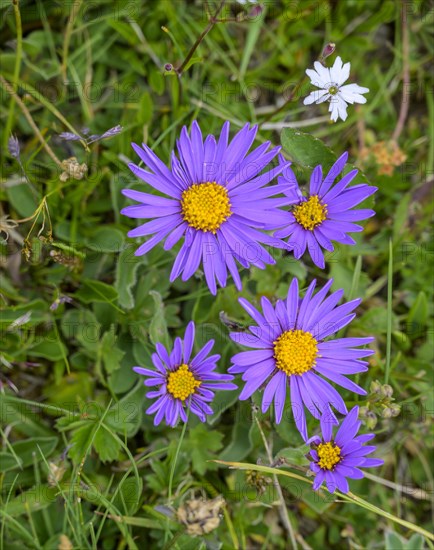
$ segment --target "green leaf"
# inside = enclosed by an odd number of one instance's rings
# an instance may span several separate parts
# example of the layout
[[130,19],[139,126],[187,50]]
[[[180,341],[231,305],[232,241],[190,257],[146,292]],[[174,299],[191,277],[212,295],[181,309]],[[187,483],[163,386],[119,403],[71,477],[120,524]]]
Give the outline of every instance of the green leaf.
[[293,465],[304,466],[308,465],[309,462],[305,455],[308,453],[309,449],[307,445],[303,445],[303,446],[296,448],[291,447],[287,447],[282,449],[277,453],[279,458],[280,457],[284,458],[289,466]]
[[151,340],[153,344],[161,343],[167,347],[169,347],[169,338],[166,320],[165,317],[165,309],[161,294],[153,290],[148,293],[152,296],[155,306],[154,314],[151,321],[149,328],[149,332]]
[[[6,189],[8,199],[16,212],[23,218],[31,216],[36,210],[38,206],[34,191],[28,183],[20,183],[22,184],[8,186]],[[42,221],[42,213],[40,218]]]
[[100,427],[95,436],[93,443],[95,450],[98,454],[100,458],[103,462],[112,461],[117,460],[121,447],[119,441],[108,431],[104,428]]
[[88,279],[83,279],[81,288],[75,293],[75,297],[84,303],[102,302],[111,303],[117,300],[118,293],[115,288],[105,283],[99,281]]
[[22,460],[18,457],[16,457],[12,454],[5,452],[0,452],[0,472],[2,473],[11,470],[22,467]]
[[191,429],[188,438],[186,438],[182,447],[184,451],[188,453],[192,461],[193,470],[197,472],[200,475],[204,475],[207,470],[213,470],[217,468],[216,464],[206,461],[215,458],[215,453],[221,449],[223,445],[222,442],[223,434],[215,430],[210,431],[208,427],[203,424],[199,424],[195,428]]
[[154,108],[152,98],[149,92],[145,91],[142,95],[139,105],[138,118],[138,122],[144,125],[150,123],[152,119]]
[[83,426],[76,430],[74,432],[71,438],[71,447],[68,452],[69,455],[73,461],[78,465],[85,457],[86,452],[90,449],[94,435],[95,430],[95,426],[94,422],[88,422]]
[[245,44],[243,48],[243,54],[240,67],[239,78],[241,80],[243,80],[247,70],[251,56],[257,47],[257,42],[260,35],[263,24],[264,24],[265,18],[266,5],[264,4],[263,12],[262,12],[260,17],[256,17],[248,26],[248,32]]
[[106,371],[109,374],[120,368],[120,363],[125,353],[115,345],[117,340],[115,333],[115,328],[112,324],[110,330],[104,333],[100,345],[100,350],[103,363]]
[[254,424],[252,421],[252,413],[250,404],[245,402],[240,402],[239,406],[235,414],[235,419],[231,437],[231,442],[225,448],[218,458],[222,460],[241,460],[246,457],[253,448],[252,433],[254,428]]
[[394,532],[390,531],[386,533],[385,538],[385,544],[386,550],[405,550],[405,543],[404,539]]
[[293,161],[305,168],[313,169],[316,165],[322,165],[324,171],[328,170],[336,160],[336,154],[319,139],[311,135],[292,128],[286,128],[282,131],[281,138],[282,147],[288,154]]
[[143,412],[143,405],[145,398],[146,389],[141,381],[132,391],[125,396],[118,402],[110,408],[105,417],[105,424],[123,436],[132,437],[138,432],[141,424]]
[[125,239],[123,233],[118,229],[108,226],[97,228],[97,230],[87,240],[87,247],[95,251],[105,253],[119,253],[123,248]]
[[[420,330],[425,326],[428,318],[428,301],[425,292],[420,291],[409,312],[407,317],[407,321],[408,327],[412,327],[412,332],[418,332],[420,335]],[[417,331],[416,328],[420,329]]]
[[[143,480],[141,479],[137,480],[130,477],[123,481],[120,485],[119,491],[113,502],[114,506],[125,514],[134,515],[138,510],[143,489]],[[123,517],[121,521],[125,521],[125,517]],[[152,523],[150,519],[148,521]]]
[[88,351],[96,351],[98,348],[101,332],[101,326],[92,311],[85,309],[68,310],[62,317],[61,322],[61,330],[64,336],[68,340],[76,340]]
[[33,346],[28,350],[29,355],[36,357],[40,357],[45,358],[51,361],[57,361],[67,356],[67,350],[63,343],[58,340],[56,333],[52,332],[47,337],[43,338],[40,342]]
[[406,550],[422,550],[425,548],[425,544],[424,539],[422,535],[415,533],[417,534],[413,534],[406,544]]
[[17,517],[24,514],[28,515],[30,514],[46,508],[56,502],[58,489],[55,487],[51,487],[46,484],[38,484],[30,489],[22,492],[16,497],[4,505],[4,512],[13,517]]
[[133,46],[139,44],[139,39],[136,33],[132,29],[131,25],[119,19],[107,19],[107,24],[111,27],[128,42],[127,43]]
[[137,280],[137,271],[139,266],[147,263],[147,259],[146,256],[134,256],[134,247],[128,247],[119,255],[116,267],[116,272],[115,287],[119,296],[119,304],[126,309],[131,309],[135,306],[135,301],[132,290]]
[[33,438],[16,442],[12,446],[15,454],[19,457],[22,462],[22,466],[25,467],[32,465],[35,458],[39,462],[41,459],[41,452],[44,457],[47,457],[51,455],[57,446],[59,439],[58,437],[45,437],[43,438]]

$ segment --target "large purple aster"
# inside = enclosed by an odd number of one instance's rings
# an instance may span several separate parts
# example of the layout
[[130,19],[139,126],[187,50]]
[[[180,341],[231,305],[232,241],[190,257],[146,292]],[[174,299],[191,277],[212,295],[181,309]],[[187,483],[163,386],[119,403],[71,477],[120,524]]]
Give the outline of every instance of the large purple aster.
[[375,467],[385,464],[383,459],[367,458],[367,456],[376,450],[376,446],[367,446],[363,444],[374,438],[374,434],[356,435],[361,425],[358,419],[358,407],[354,407],[345,418],[333,438],[333,428],[334,420],[326,411],[321,420],[322,437],[314,436],[308,440],[312,447],[310,454],[312,461],[309,468],[316,474],[312,489],[317,490],[325,480],[328,490],[333,493],[337,489],[343,493],[347,493],[349,489],[347,478],[354,479],[360,479],[364,477],[363,472],[358,468]]
[[146,414],[155,414],[154,425],[158,425],[164,419],[169,426],[175,426],[180,418],[183,422],[187,422],[187,408],[204,423],[207,415],[214,413],[209,404],[214,399],[214,390],[230,390],[237,389],[236,385],[230,382],[234,376],[215,372],[216,362],[220,359],[220,355],[208,356],[214,344],[214,340],[208,341],[198,353],[191,359],[194,344],[195,328],[194,322],[190,322],[187,326],[183,341],[178,336],[175,340],[172,352],[169,354],[164,346],[160,343],[156,343],[156,352],[152,356],[153,363],[157,370],[152,370],[140,367],[133,367],[134,371],[146,377],[145,386],[159,388],[148,393],[146,397],[157,400],[147,409]]
[[355,349],[373,341],[373,337],[326,339],[349,324],[355,316],[353,312],[360,303],[359,299],[337,306],[343,295],[344,290],[339,290],[326,297],[333,281],[329,280],[314,296],[315,280],[310,284],[303,299],[299,299],[298,281],[294,278],[290,286],[286,301],[278,300],[274,307],[266,297],[261,298],[262,314],[242,297],[238,301],[258,325],[249,327],[250,333],[230,333],[233,341],[256,350],[241,352],[232,357],[233,366],[228,371],[232,373],[241,373],[245,384],[240,396],[241,401],[247,399],[257,390],[265,384],[261,411],[266,412],[274,400],[276,422],[281,423],[288,385],[291,393],[290,397],[296,426],[305,440],[307,433],[304,405],[318,420],[329,403],[342,414],[347,414],[347,408],[341,396],[326,378],[338,385],[364,396],[367,392],[345,376],[367,371],[367,362],[360,359],[375,353],[369,349]]
[[122,191],[124,195],[141,203],[123,209],[122,214],[132,218],[153,219],[127,233],[131,237],[153,236],[137,249],[136,256],[145,254],[165,238],[164,249],[169,250],[184,236],[184,241],[174,263],[170,277],[172,282],[181,274],[184,281],[190,278],[202,263],[206,280],[211,292],[216,295],[216,279],[222,287],[226,286],[228,269],[237,287],[242,289],[236,261],[247,269],[251,264],[262,269],[267,264],[274,264],[275,260],[262,245],[287,248],[283,242],[262,231],[276,229],[285,223],[286,213],[276,207],[289,203],[287,199],[269,198],[284,191],[282,186],[267,186],[289,163],[285,163],[260,175],[281,148],[270,148],[270,142],[264,143],[248,154],[257,133],[257,126],[250,128],[247,123],[228,144],[229,122],[224,123],[219,139],[209,134],[204,141],[198,124],[193,121],[190,136],[184,126],[177,144],[179,160],[173,151],[170,170],[147,145],[131,145],[150,171],[133,164],[128,165],[134,174],[156,190],[169,198],[128,189]]
[[321,268],[325,267],[324,255],[321,248],[330,251],[334,251],[333,241],[343,244],[354,245],[356,241],[347,233],[363,231],[363,227],[353,222],[364,220],[376,214],[372,209],[352,209],[377,191],[377,187],[361,184],[347,187],[359,171],[353,170],[345,175],[334,185],[335,180],[343,170],[348,157],[348,153],[344,153],[331,168],[327,175],[323,178],[321,165],[316,166],[311,175],[309,192],[306,198],[301,192],[293,171],[286,164],[284,173],[279,179],[279,184],[283,184],[282,189],[293,206],[291,211],[287,213],[285,227],[275,232],[274,237],[283,238],[289,237],[288,244],[292,249],[296,259],[300,259],[307,249],[314,263]]

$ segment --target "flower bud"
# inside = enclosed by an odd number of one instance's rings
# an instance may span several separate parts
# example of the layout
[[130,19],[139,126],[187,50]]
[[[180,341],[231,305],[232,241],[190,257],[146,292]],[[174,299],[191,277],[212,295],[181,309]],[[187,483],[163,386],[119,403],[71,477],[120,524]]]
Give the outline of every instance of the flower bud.
[[385,397],[392,397],[393,393],[393,388],[388,384],[384,384],[382,387],[382,392]]
[[321,59],[325,59],[331,55],[332,54],[333,54],[336,48],[336,44],[334,43],[328,43],[324,48],[321,55]]
[[370,392],[373,394],[381,394],[382,392],[382,387],[381,383],[377,380],[373,381],[372,380],[370,387]]

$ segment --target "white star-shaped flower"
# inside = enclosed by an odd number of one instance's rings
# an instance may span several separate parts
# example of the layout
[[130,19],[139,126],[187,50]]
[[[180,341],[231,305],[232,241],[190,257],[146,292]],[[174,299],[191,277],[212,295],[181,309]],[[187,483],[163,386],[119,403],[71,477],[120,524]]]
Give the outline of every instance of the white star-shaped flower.
[[369,92],[368,88],[362,87],[356,84],[343,85],[349,77],[350,71],[350,63],[344,63],[338,55],[332,67],[327,68],[317,61],[314,64],[315,70],[307,69],[306,72],[310,79],[312,84],[320,89],[310,93],[304,100],[304,104],[307,105],[314,103],[318,104],[326,101],[330,101],[329,111],[331,114],[331,120],[336,122],[339,117],[345,121],[347,117],[347,104],[360,103],[366,103],[366,99],[362,94]]

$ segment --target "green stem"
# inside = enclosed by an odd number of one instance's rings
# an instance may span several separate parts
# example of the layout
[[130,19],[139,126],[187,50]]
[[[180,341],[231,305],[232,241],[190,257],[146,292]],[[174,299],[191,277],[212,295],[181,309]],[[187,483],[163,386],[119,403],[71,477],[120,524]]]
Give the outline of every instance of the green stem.
[[[419,533],[425,537],[429,541],[434,541],[434,535],[425,529],[409,521],[400,518],[378,507],[350,492],[346,493],[347,494],[337,491],[333,494],[347,502],[355,504],[378,515],[390,520],[414,532]],[[300,476],[289,471],[255,464],[216,460],[211,462],[228,466],[230,468],[244,470],[252,470],[279,476],[289,477],[312,485],[313,482],[311,478]]]
[[[297,550],[297,543],[295,537],[294,530],[290,521],[285,502],[284,497],[277,475],[273,474],[273,482],[277,492],[279,499],[279,514],[282,522],[289,536],[293,550]],[[254,418],[262,438],[266,452],[268,460],[271,466],[273,460],[272,451],[261,425],[259,420],[255,412],[253,412]]]
[[[20,72],[22,57],[22,27],[21,16],[19,6],[19,0],[14,0],[12,1],[15,17],[17,38],[15,62],[12,84],[13,90],[15,94],[17,93],[19,76]],[[5,125],[4,142],[6,148],[11,133],[14,114],[15,107],[15,103],[12,96],[11,98],[7,120]]]
[[392,325],[392,301],[393,279],[393,248],[392,241],[390,238],[389,243],[389,253],[388,276],[387,299],[387,330],[386,353],[385,385],[388,383],[390,371],[391,353]]
[[67,25],[65,35],[64,44],[63,42],[62,60],[61,71],[65,86],[68,82],[67,77],[67,67],[69,47],[75,19],[81,7],[82,0],[75,0],[73,3]]
[[168,493],[168,502],[172,501],[172,489],[174,474],[179,454],[180,450],[185,434],[188,422],[190,409],[188,409],[187,416],[187,420],[184,424],[178,443],[175,454],[172,464],[169,478]]

